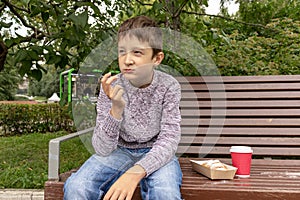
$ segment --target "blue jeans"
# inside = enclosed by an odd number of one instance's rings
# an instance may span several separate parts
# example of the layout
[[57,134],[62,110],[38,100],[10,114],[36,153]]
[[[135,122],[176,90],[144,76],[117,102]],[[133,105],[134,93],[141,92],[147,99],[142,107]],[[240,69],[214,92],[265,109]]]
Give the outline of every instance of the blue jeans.
[[[72,176],[68,178],[64,186],[64,200],[100,200],[109,189],[114,182],[126,171],[130,168],[148,152],[151,148],[133,149],[129,149],[120,147],[106,157],[102,157],[95,154],[88,159],[76,173],[72,174]],[[141,180],[140,185],[142,198],[145,200],[181,200],[180,188],[182,180],[182,174],[179,163],[175,156],[170,162],[147,177]]]

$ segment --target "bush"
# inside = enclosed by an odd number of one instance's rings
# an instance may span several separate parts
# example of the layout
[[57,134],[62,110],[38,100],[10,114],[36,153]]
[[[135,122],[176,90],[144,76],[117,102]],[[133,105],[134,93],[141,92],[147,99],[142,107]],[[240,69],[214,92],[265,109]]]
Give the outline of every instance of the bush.
[[49,104],[0,104],[0,136],[8,136],[12,135],[32,133],[41,132],[43,133],[48,132],[56,132],[61,130],[68,131],[73,131],[75,130],[72,119],[68,111],[68,107],[61,107],[55,103],[51,103]]

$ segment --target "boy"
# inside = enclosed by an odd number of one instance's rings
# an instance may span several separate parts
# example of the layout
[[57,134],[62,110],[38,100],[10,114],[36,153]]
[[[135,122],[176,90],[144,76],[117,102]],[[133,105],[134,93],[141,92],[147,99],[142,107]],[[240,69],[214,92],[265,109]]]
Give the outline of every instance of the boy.
[[83,199],[130,200],[138,184],[140,183],[142,198],[153,200],[174,200],[181,199],[180,189],[182,178],[181,170],[175,154],[180,138],[180,124],[181,118],[179,109],[180,95],[180,85],[173,77],[162,72],[154,70],[155,66],[159,65],[164,57],[162,50],[162,33],[153,20],[143,15],[126,20],[120,27],[118,33],[118,60],[121,73],[113,77],[110,73],[104,75],[101,81],[101,88],[97,104],[97,117],[92,142],[96,154],[92,155],[79,170],[68,179],[64,188],[65,195],[64,199],[68,200]]

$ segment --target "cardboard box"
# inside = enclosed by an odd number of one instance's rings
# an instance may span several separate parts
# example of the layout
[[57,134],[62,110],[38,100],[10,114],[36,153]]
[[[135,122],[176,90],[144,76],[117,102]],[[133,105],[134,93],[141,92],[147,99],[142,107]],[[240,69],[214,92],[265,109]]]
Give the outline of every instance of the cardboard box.
[[227,169],[221,169],[223,170],[217,169],[212,169],[209,167],[202,165],[208,162],[207,161],[202,161],[190,160],[192,164],[192,168],[196,171],[213,180],[218,179],[233,179],[235,174],[237,170],[237,168],[223,163],[222,164],[226,166]]

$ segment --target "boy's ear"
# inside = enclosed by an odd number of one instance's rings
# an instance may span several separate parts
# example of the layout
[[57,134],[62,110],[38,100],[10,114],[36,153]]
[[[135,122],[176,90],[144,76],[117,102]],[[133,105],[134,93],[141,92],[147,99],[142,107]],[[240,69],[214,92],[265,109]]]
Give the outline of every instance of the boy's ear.
[[154,58],[155,60],[154,61],[154,65],[157,66],[161,63],[164,58],[164,53],[163,52],[159,52],[159,54],[158,52]]

